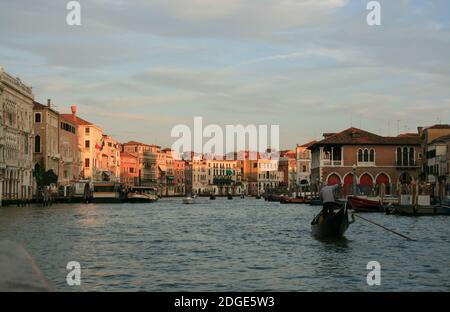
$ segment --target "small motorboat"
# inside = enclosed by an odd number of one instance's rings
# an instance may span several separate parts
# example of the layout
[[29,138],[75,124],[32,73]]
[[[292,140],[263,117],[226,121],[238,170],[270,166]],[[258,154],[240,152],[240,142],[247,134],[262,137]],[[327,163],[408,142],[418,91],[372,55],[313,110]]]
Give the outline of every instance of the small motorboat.
[[353,209],[358,212],[384,212],[384,208],[382,202],[381,204],[380,200],[375,199],[371,199],[357,196],[348,196],[349,203],[352,209]]
[[306,199],[303,197],[292,197],[294,198],[287,197],[283,197],[282,199],[281,197],[280,203],[285,204],[306,204],[310,202],[310,200]]
[[131,203],[150,203],[158,200],[158,197],[156,193],[156,189],[152,187],[138,186],[136,186],[131,188],[129,192],[127,194],[127,201]]
[[287,196],[284,195],[271,194],[264,198],[268,201],[273,202],[279,202],[285,197]]
[[182,204],[195,204],[196,202],[196,198],[198,198],[194,195],[195,196],[188,196],[184,198],[183,198],[182,202],[184,203]]
[[330,214],[323,209],[313,220],[311,223],[312,235],[317,238],[342,237],[348,228],[350,224],[354,222],[353,215],[352,216],[352,221],[348,221],[348,213],[346,205],[342,206],[336,203],[336,207],[337,211]]

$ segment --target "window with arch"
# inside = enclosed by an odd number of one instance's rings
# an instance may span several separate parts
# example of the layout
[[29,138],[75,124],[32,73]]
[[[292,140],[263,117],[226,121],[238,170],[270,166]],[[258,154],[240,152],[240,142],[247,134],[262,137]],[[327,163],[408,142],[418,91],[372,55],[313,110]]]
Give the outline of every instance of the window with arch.
[[396,152],[396,166],[409,167],[407,166],[412,167],[416,165],[415,158],[415,151],[414,147],[397,147]]
[[369,160],[369,154],[368,149],[365,149],[364,152],[364,162],[368,162]]
[[371,162],[375,162],[375,153],[374,149],[372,149],[370,150],[369,161]]
[[41,151],[41,140],[39,135],[36,135],[34,141],[34,152],[36,153],[40,153]]
[[363,165],[373,165],[373,164],[375,161],[375,151],[372,147],[371,149],[365,148],[364,149],[360,148],[359,150],[358,148],[357,158],[358,164]]

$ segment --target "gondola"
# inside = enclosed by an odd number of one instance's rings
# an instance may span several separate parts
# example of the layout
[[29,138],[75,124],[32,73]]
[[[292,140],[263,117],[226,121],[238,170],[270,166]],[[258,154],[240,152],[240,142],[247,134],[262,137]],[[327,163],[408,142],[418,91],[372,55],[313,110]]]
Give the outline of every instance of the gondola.
[[331,215],[325,216],[324,209],[315,217],[311,223],[312,235],[317,238],[342,237],[348,228],[350,223],[354,221],[349,222],[348,218],[348,214],[347,207],[336,204],[335,209],[339,209]]

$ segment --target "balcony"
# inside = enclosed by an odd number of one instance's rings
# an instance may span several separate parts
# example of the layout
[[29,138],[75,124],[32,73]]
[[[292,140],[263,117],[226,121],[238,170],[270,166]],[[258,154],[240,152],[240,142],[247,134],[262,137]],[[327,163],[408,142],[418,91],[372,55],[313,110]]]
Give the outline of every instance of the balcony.
[[342,166],[342,161],[340,160],[334,160],[326,159],[322,159],[321,162],[321,167],[331,166],[333,167]]
[[395,166],[399,169],[417,168],[418,166],[416,161],[411,160],[406,162],[397,160]]

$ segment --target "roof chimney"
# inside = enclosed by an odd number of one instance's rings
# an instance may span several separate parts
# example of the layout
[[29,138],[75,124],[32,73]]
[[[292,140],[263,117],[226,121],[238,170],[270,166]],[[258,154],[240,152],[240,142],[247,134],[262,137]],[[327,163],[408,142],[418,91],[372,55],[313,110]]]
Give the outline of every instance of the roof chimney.
[[51,105],[51,99],[47,99],[47,105],[50,109]]
[[76,115],[77,110],[77,106],[76,105],[72,105],[74,106],[71,106],[71,111],[73,115]]

